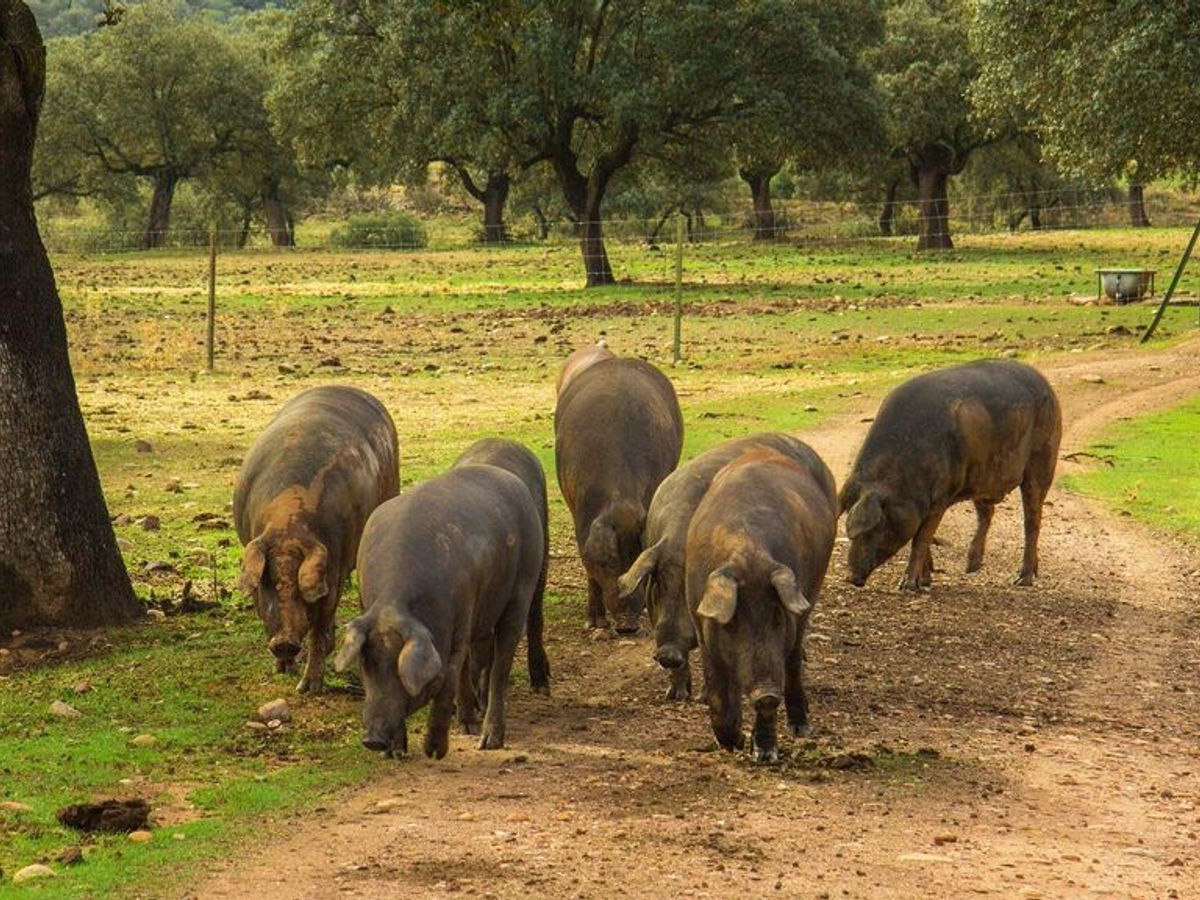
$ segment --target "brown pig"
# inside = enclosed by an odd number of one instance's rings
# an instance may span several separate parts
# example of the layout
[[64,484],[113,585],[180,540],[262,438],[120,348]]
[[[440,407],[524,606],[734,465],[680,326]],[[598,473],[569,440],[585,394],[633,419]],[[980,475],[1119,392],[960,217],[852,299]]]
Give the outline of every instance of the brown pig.
[[571,379],[580,372],[593,364],[604,360],[617,358],[602,341],[595,345],[579,349],[570,354],[559,373],[556,383],[556,396],[560,395]]
[[1020,486],[1024,516],[1024,556],[1016,584],[1031,586],[1038,571],[1038,545],[1043,502],[1053,480],[1062,428],[1060,406],[1053,390],[1043,376],[1029,365],[1007,360],[982,360],[917,376],[900,385],[885,398],[842,489],[840,501],[850,541],[849,580],[860,587],[874,569],[892,557],[905,543],[913,543],[901,589],[916,591],[931,584],[931,541],[946,509],[957,501],[972,500],[977,514],[977,529],[968,551],[967,572],[977,571],[981,565],[994,507],[1014,488]]
[[[643,538],[645,549],[619,581],[621,595],[629,595],[644,579],[647,606],[656,642],[655,660],[671,673],[667,699],[688,700],[691,695],[690,651],[698,645],[686,597],[684,578],[684,556],[686,535],[692,516],[718,471],[734,459],[752,449],[770,449],[794,459],[818,472],[827,472],[816,453],[799,439],[780,433],[762,433],[723,442],[699,455],[669,475],[656,490],[647,515]],[[831,475],[827,489],[835,491]]]
[[233,501],[233,512],[238,534],[245,547],[242,565],[241,589],[254,599],[279,671],[291,671],[307,634],[309,643],[305,672],[296,689],[302,692],[323,691],[325,658],[332,648],[336,607],[349,574],[353,570],[362,529],[374,508],[398,492],[398,445],[395,427],[385,407],[372,395],[351,386],[324,386],[307,390],[286,403],[251,447],[238,475]]
[[642,550],[642,535],[646,514],[655,490],[676,465],[682,448],[683,422],[675,392],[669,380],[656,368],[643,360],[615,358],[594,363],[574,376],[559,397],[555,411],[556,469],[559,486],[573,516],[576,540],[588,578],[588,625],[594,628],[606,628],[610,614],[619,634],[637,633],[642,602],[640,588],[621,598],[616,583]]
[[742,699],[747,696],[755,711],[752,748],[759,763],[777,760],[776,718],[779,704],[784,703],[790,730],[798,736],[808,732],[807,704],[803,683],[803,635],[828,566],[836,532],[837,512],[836,490],[828,467],[817,457],[803,461],[766,449],[754,449],[733,460],[717,474],[693,515],[686,537],[686,593],[697,631],[705,677],[705,694],[715,738],[725,750],[742,747]]

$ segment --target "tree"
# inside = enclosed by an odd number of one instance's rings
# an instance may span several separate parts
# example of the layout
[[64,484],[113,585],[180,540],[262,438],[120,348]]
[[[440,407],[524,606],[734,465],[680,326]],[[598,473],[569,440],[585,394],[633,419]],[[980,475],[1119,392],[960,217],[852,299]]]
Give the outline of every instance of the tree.
[[[736,121],[761,101],[763,91],[752,63],[777,30],[787,28],[793,4],[784,0],[501,0],[487,3],[447,3],[437,0],[390,4],[366,0],[307,0],[296,11],[303,28],[333,48],[325,54],[327,84],[372,66],[403,69],[405,79],[373,94],[363,111],[397,127],[369,128],[367,140],[383,149],[407,147],[408,132],[428,136],[441,158],[468,159],[485,174],[501,170],[511,174],[545,161],[552,167],[565,201],[577,221],[588,286],[614,283],[601,229],[605,194],[616,175],[640,160],[660,157],[701,137],[707,130]],[[388,103],[401,113],[393,117],[383,111]]]
[[261,125],[261,84],[251,63],[219,27],[199,17],[187,16],[165,0],[154,0],[132,7],[116,25],[82,37],[61,39],[50,44],[46,110],[51,124],[37,154],[39,184],[52,183],[56,166],[79,167],[88,190],[98,190],[98,179],[133,178],[147,180],[153,188],[142,244],[146,249],[161,245],[168,231],[173,197],[180,182],[212,170],[224,156],[236,152]]
[[775,219],[771,196],[771,181],[789,161],[796,170],[834,166],[845,168],[875,152],[882,139],[879,104],[870,73],[860,62],[861,54],[882,37],[881,4],[875,0],[794,0],[784,5],[783,15],[748,62],[752,65],[757,97],[753,110],[740,119],[729,139],[734,147],[738,174],[750,189],[753,206],[754,236],[756,240],[775,238]]
[[1196,88],[1196,60],[1200,58],[1200,10],[1194,0],[1083,0],[1049,3],[1038,0],[979,0],[971,33],[984,69],[974,92],[981,107],[992,112],[1013,107],[1026,109],[1043,141],[1046,155],[1065,172],[1098,181],[1126,178],[1135,186],[1169,173],[1195,174],[1200,163],[1200,92]]
[[0,627],[43,625],[86,626],[126,622],[140,613],[113,534],[75,390],[61,304],[34,215],[31,179],[32,155],[45,82],[45,53],[33,15],[21,0],[0,0],[0,137],[0,524]]
[[887,135],[894,152],[906,160],[917,188],[919,208],[918,250],[947,249],[954,247],[949,227],[948,179],[962,172],[973,151],[995,139],[996,129],[974,116],[969,92],[980,68],[968,43],[969,12],[965,0],[895,0],[887,7],[884,42],[867,55],[875,69],[884,104]]

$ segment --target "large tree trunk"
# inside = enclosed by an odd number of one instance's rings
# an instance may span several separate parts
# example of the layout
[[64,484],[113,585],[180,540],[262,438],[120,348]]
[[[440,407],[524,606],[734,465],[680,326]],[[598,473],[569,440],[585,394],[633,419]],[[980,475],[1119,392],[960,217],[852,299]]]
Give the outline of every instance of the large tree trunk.
[[770,181],[777,172],[777,167],[774,171],[740,169],[739,174],[751,189],[753,205],[753,240],[774,240],[777,235],[776,222],[770,192]]
[[900,178],[892,178],[888,185],[883,206],[878,221],[880,235],[889,237],[893,235],[896,212],[896,203]]
[[155,175],[147,228],[142,239],[142,249],[154,249],[164,245],[169,226],[171,207],[175,190],[180,180],[178,173],[167,167]]
[[1139,183],[1130,183],[1128,200],[1130,221],[1131,227],[1138,228],[1150,227],[1150,223],[1145,206],[1143,185]]
[[510,179],[507,173],[491,173],[482,191],[482,200],[484,207],[484,218],[483,239],[485,243],[506,243],[509,239],[504,214],[510,187]]
[[261,193],[266,228],[275,247],[291,247],[295,245],[294,233],[287,207],[283,199],[279,180],[270,177],[263,182]]
[[594,178],[564,187],[564,195],[569,207],[577,220],[576,231],[578,235],[586,274],[586,287],[594,287],[616,284],[615,279],[607,254],[602,232],[601,213],[601,203],[606,183],[597,183]]
[[61,305],[34,215],[29,175],[37,120],[44,88],[45,54],[33,16],[20,0],[0,0],[0,135],[0,628],[46,625],[90,626],[130,621],[140,613],[113,534],[75,390]]
[[940,165],[918,165],[916,170],[919,210],[919,232],[917,249],[921,251],[953,249],[949,223],[948,186],[949,172]]

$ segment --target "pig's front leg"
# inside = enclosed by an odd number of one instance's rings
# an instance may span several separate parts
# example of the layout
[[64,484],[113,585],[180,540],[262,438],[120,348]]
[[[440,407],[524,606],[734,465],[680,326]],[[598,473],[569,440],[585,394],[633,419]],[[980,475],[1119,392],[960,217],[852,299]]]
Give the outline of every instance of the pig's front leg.
[[932,566],[931,555],[932,540],[944,513],[944,508],[932,512],[922,523],[913,539],[912,548],[905,575],[899,586],[900,590],[920,591],[924,579],[927,587],[931,580],[931,575],[926,568]]

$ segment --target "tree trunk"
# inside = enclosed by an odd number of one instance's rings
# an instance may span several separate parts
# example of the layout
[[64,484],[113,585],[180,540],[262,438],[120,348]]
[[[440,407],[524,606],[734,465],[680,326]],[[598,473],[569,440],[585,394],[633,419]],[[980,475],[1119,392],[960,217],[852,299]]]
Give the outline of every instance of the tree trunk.
[[879,230],[881,235],[891,237],[893,233],[896,211],[896,203],[900,178],[893,178],[888,185],[883,206],[878,221]]
[[586,274],[586,287],[593,287],[611,285],[616,283],[607,254],[602,232],[601,213],[601,202],[606,183],[596,184],[592,178],[564,188],[565,198],[576,219],[576,231],[578,235]]
[[283,199],[280,185],[277,179],[269,178],[263,182],[261,194],[266,227],[274,247],[291,247],[295,246],[294,233],[287,207]]
[[[707,226],[704,214],[701,206],[697,203],[693,209],[692,217],[689,217],[689,241],[693,241],[703,239],[707,230]],[[695,221],[695,231],[691,231],[691,224],[693,216]]]
[[0,0],[0,113],[0,435],[0,628],[54,625],[78,627],[122,623],[134,619],[140,612],[116,544],[75,390],[61,304],[33,212],[30,172],[37,117],[44,89],[45,59],[42,41],[31,13],[20,0]]
[[248,242],[252,221],[252,206],[248,203],[242,207],[242,217],[239,229],[236,243],[237,249],[244,249]]
[[538,230],[539,240],[544,242],[548,239],[550,232],[550,223],[539,203],[534,202],[532,206],[532,211],[538,226]]
[[947,190],[949,174],[944,167],[934,165],[922,165],[917,167],[916,174],[919,208],[919,224],[918,251],[953,249],[949,223],[949,211]]
[[1130,183],[1128,199],[1129,204],[1130,226],[1136,228],[1150,227],[1150,222],[1145,208],[1143,184],[1138,183]]
[[507,173],[502,172],[489,174],[488,180],[482,191],[482,200],[484,207],[484,218],[483,239],[484,243],[506,243],[509,239],[504,214],[510,187],[510,179]]
[[162,170],[155,175],[147,229],[143,235],[142,249],[154,249],[164,245],[169,225],[170,215],[174,192],[180,180],[179,176],[173,169],[168,168]]
[[751,189],[753,203],[753,240],[774,240],[776,236],[776,222],[770,192],[770,181],[778,169],[771,171],[756,170],[752,171],[743,169],[738,173]]

